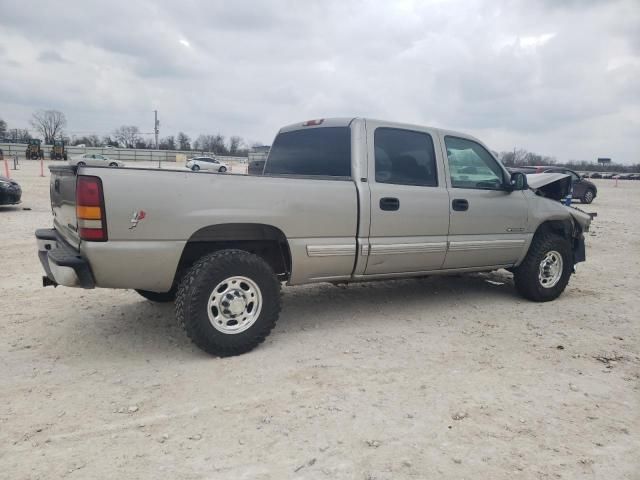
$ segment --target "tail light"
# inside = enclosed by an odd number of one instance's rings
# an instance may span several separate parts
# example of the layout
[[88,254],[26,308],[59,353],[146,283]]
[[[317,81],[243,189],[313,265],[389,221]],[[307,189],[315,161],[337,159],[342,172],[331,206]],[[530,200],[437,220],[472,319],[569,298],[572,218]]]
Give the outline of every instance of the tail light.
[[76,215],[78,222],[78,226],[79,236],[81,240],[92,241],[107,241],[108,238],[107,233],[106,218],[104,206],[104,199],[101,178],[93,176],[85,176],[81,175],[77,177],[76,194]]

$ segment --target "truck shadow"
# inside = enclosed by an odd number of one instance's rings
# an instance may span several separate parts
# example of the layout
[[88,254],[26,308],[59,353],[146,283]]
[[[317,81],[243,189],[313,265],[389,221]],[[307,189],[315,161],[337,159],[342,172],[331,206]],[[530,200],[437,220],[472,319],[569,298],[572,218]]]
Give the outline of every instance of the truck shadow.
[[[409,279],[354,283],[344,286],[321,284],[283,289],[283,308],[276,330],[283,328],[294,330],[321,325],[325,326],[336,323],[337,329],[345,320],[369,322],[369,314],[374,313],[379,320],[399,317],[419,319],[423,318],[428,322],[430,317],[435,319],[438,312],[445,310],[455,315],[457,309],[461,315],[469,315],[468,306],[473,305],[485,309],[494,307],[497,302],[518,300],[513,284],[512,275],[504,271],[487,273],[424,277]],[[380,322],[388,325],[386,319]]]
[[[343,286],[320,284],[283,288],[282,312],[277,325],[269,340],[277,343],[285,340],[288,333],[312,328],[339,329],[345,326],[361,323],[369,328],[387,328],[395,318],[408,318],[426,322],[437,322],[443,313],[462,316],[469,315],[468,305],[475,305],[476,311],[489,311],[501,303],[507,304],[517,300],[510,274],[503,272],[449,276],[438,276],[410,279],[356,283]],[[72,341],[75,352],[89,356],[101,355],[131,357],[165,357],[169,351],[172,356],[181,351],[175,358],[209,357],[191,343],[175,320],[173,304],[156,304],[143,299],[132,292],[124,295],[129,301],[112,306],[113,299],[92,308],[90,317],[74,316],[63,321],[69,336],[76,339]]]

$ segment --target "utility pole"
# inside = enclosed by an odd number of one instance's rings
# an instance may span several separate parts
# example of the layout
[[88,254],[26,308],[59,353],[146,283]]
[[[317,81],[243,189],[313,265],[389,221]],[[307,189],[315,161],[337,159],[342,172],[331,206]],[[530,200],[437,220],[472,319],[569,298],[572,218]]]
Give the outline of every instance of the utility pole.
[[[157,112],[157,110],[154,110],[154,125],[155,145],[155,149],[158,150],[159,148],[158,142],[159,126],[159,122]],[[158,161],[158,168],[161,168],[161,160],[159,156]]]
[[160,125],[158,118],[157,111],[157,110],[154,110],[155,121],[154,122],[155,145],[155,147],[156,151],[159,147],[158,146],[159,124]]

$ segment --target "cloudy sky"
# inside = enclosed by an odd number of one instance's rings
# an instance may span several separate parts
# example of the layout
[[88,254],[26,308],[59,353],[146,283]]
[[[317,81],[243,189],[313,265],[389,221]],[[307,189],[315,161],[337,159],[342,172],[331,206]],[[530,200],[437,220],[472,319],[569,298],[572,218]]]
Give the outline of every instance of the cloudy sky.
[[270,143],[280,125],[311,118],[335,116],[367,116],[462,130],[480,137],[496,151],[524,148],[564,160],[609,156],[621,163],[640,163],[640,0],[442,1],[397,0],[393,1],[308,0],[232,1],[109,1],[67,0],[63,2],[0,0],[0,116],[12,126],[25,128],[34,109],[59,109],[67,115],[69,134],[107,134],[121,124],[138,125],[143,132],[153,131],[153,109],[159,110],[162,136],[184,131],[193,136],[202,133],[239,134],[251,142]]

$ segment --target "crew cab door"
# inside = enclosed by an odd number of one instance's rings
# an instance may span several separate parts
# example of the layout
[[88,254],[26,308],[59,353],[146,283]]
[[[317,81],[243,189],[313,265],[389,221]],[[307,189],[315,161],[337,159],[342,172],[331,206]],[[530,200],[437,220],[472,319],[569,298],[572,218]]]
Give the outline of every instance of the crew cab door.
[[481,144],[473,140],[445,134],[441,134],[440,142],[444,149],[443,154],[447,159],[449,195],[451,199],[450,210],[449,244],[443,269],[507,265],[515,263],[520,257],[525,246],[528,205],[522,191],[510,191],[506,186],[509,182],[508,173]]
[[449,197],[443,182],[443,163],[435,132],[419,127],[400,128],[387,126],[383,123],[367,120],[366,126],[368,165],[367,181],[370,191],[371,218],[369,234],[369,246],[365,245],[363,254],[368,254],[365,275],[376,275],[436,270],[441,268],[445,256],[449,223]]

